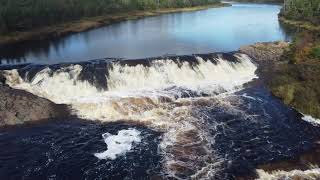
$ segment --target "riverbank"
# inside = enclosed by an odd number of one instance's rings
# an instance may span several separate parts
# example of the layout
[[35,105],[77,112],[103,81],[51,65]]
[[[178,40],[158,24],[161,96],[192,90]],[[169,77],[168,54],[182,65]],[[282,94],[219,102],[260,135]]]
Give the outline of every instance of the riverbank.
[[281,62],[281,58],[285,52],[289,50],[290,43],[282,41],[277,41],[275,42],[268,42],[256,43],[252,45],[244,46],[240,47],[239,51],[242,53],[249,55],[259,66],[258,67],[258,75],[263,79],[270,79],[272,75],[273,70],[278,66],[288,62],[282,61]]
[[[320,83],[320,25],[317,20],[317,15],[316,8],[319,3],[309,1],[309,6],[302,6],[299,0],[295,1],[285,1],[284,5],[279,16],[279,20],[287,29],[291,29],[295,33],[292,41],[288,47],[280,53],[274,61],[262,61],[264,62],[259,69],[263,74],[267,76],[267,83],[269,88],[274,95],[282,100],[286,104],[294,108],[303,114],[310,115],[318,120],[320,117]],[[270,50],[271,44],[267,45],[267,52],[262,52],[259,44],[242,49],[249,54],[259,54],[254,57],[259,63],[264,57],[260,54],[270,53],[275,50]],[[305,14],[305,16],[301,16],[301,14]]]
[[69,111],[67,105],[56,104],[46,99],[37,96],[23,90],[14,89],[0,82],[0,127],[5,126],[19,125],[21,124],[38,122],[38,121],[55,118],[64,118],[69,116]]
[[[310,111],[320,106],[317,103],[317,99],[318,95],[313,92],[320,86],[317,83],[320,72],[318,72],[320,68],[318,63],[309,66],[305,64],[306,68],[301,68],[302,64],[290,64],[290,59],[285,58],[292,50],[292,44],[287,42],[274,42],[258,43],[251,45],[241,47],[239,51],[248,55],[258,64],[257,74],[262,83],[267,85],[272,94],[281,99],[284,103],[300,112],[308,113],[317,118],[317,111]],[[297,156],[283,159],[275,160],[265,164],[259,164],[256,168],[256,174],[235,178],[239,180],[250,179],[283,179],[287,178],[292,179],[318,179],[320,174],[319,166],[320,162],[319,156],[320,150],[320,142],[318,138],[316,138],[309,151],[301,152]],[[306,130],[308,132],[318,132],[318,125],[314,125],[314,129]],[[305,80],[294,79],[298,76],[305,77]],[[301,122],[302,124],[311,122]],[[310,77],[306,77],[307,73]]]
[[248,3],[266,3],[279,4],[285,2],[282,0],[236,0],[231,2],[235,2]]
[[209,5],[192,7],[182,8],[174,8],[154,10],[142,11],[136,11],[132,12],[120,13],[110,15],[93,17],[89,18],[83,18],[80,20],[44,27],[22,32],[13,32],[4,35],[0,35],[0,46],[16,43],[20,43],[26,41],[34,41],[43,40],[65,36],[73,33],[77,33],[100,27],[123,21],[143,18],[146,17],[157,16],[163,14],[183,12],[187,12],[203,10],[211,8],[216,8],[230,6],[230,4],[224,3],[217,4],[213,4]]
[[282,24],[291,29],[300,30],[305,30],[309,31],[314,32],[320,31],[320,25],[316,25],[306,21],[302,21],[292,20],[286,18],[282,16],[279,16],[279,20]]
[[296,32],[292,42],[290,45],[290,49],[285,53],[281,59],[288,62],[274,69],[274,78],[270,81],[269,86],[274,95],[282,99],[284,103],[296,109],[302,113],[310,115],[318,119],[320,118],[320,70],[320,25],[318,9],[320,4],[319,1],[313,0],[307,2],[300,0],[294,0],[290,1],[285,1],[284,6],[279,16],[280,22],[288,28]]
[[[259,66],[257,71],[260,77],[265,80],[270,90],[274,95],[282,100],[285,104],[294,108],[304,114],[308,114],[315,118],[320,118],[320,89],[319,91],[320,83],[320,63],[318,57],[313,57],[309,54],[314,45],[307,41],[305,43],[310,45],[312,47],[307,47],[296,40],[290,44],[285,42],[263,43],[259,43],[249,46],[240,47],[240,52],[247,54],[252,57]],[[299,41],[304,41],[309,38],[304,37]],[[297,44],[301,45],[303,47],[297,47]]]
[[319,91],[320,83],[320,66],[319,57],[314,57],[310,58],[315,50],[320,50],[312,45],[309,47],[297,48],[299,49],[295,50],[297,44],[294,44],[288,53],[289,54],[281,58],[288,63],[284,63],[273,70],[274,74],[272,79],[268,84],[273,94],[278,97],[282,99],[284,103],[296,109],[301,113],[310,115],[315,118],[320,118],[320,89]]

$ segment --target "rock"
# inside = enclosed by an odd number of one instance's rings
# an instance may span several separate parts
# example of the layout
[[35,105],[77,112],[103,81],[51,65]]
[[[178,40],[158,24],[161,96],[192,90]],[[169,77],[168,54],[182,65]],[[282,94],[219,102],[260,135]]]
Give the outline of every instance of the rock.
[[[67,105],[58,105],[46,99],[38,97],[32,94],[22,90],[13,89],[8,86],[3,84],[0,82],[0,126],[9,125],[13,125],[22,124],[26,122],[31,122],[45,119],[65,117],[69,115],[69,111]],[[1,74],[0,76],[0,80],[1,82]]]
[[281,57],[285,51],[289,50],[289,44],[288,42],[278,41],[276,42],[256,43],[257,44],[246,46],[241,46],[239,50],[240,52],[248,55],[256,61],[256,63],[261,64],[270,63],[274,63],[280,60],[282,58]]
[[6,78],[2,75],[4,74],[0,73],[0,85],[3,84],[5,84]]
[[259,75],[260,79],[267,80],[267,81],[271,79],[274,73],[273,72],[279,67],[283,64],[287,64],[287,61],[282,60],[286,58],[282,58],[285,53],[285,52],[289,51],[289,43],[281,41],[276,41],[278,42],[273,42],[257,43],[253,45],[243,46],[239,49],[239,52],[242,53],[246,54],[252,58],[258,65],[257,74]]

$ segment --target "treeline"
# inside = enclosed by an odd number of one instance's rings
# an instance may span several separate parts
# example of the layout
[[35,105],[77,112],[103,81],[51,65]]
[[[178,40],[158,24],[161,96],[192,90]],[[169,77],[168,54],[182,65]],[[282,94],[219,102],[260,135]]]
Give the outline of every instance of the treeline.
[[0,32],[22,31],[37,27],[49,25],[79,19],[83,17],[88,17],[111,14],[128,11],[156,9],[159,8],[172,8],[189,7],[202,5],[206,5],[219,2],[219,0],[0,0]]
[[287,19],[300,20],[307,21],[311,22],[315,24],[320,24],[320,0],[285,0],[284,6],[282,11],[282,15],[286,17]]
[[234,0],[237,2],[243,2],[258,3],[282,3],[285,1],[283,0]]

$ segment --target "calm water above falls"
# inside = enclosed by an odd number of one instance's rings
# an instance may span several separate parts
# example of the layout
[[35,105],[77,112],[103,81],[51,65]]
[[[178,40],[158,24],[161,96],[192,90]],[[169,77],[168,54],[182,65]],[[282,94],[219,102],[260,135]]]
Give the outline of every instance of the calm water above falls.
[[1,64],[11,64],[24,63],[28,62],[50,64],[64,62],[76,62],[107,57],[138,58],[161,56],[167,54],[186,54],[216,52],[224,52],[237,50],[242,45],[251,44],[255,42],[282,40],[288,40],[289,38],[283,30],[278,22],[277,15],[282,7],[278,5],[250,4],[233,4],[233,7],[216,8],[200,11],[168,14],[155,17],[150,17],[137,20],[131,20],[80,33],[49,41],[19,44],[14,47],[7,47],[0,49]]

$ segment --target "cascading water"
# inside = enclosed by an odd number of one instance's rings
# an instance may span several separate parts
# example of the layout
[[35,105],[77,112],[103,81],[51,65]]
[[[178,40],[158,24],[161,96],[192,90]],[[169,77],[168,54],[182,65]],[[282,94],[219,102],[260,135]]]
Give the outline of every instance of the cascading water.
[[105,77],[107,80],[107,90],[99,90],[87,81],[83,81],[79,80],[79,76],[83,68],[81,65],[72,65],[53,70],[48,67],[44,68],[38,72],[29,80],[19,76],[19,72],[16,70],[6,71],[7,83],[12,87],[26,90],[34,94],[51,100],[56,103],[61,103],[68,104],[72,106],[76,114],[83,118],[104,120],[107,121],[123,119],[130,119],[143,120],[157,115],[157,111],[166,111],[168,103],[162,103],[162,101],[167,101],[174,102],[181,97],[187,96],[201,96],[205,95],[209,96],[232,91],[242,87],[241,85],[252,80],[256,75],[254,74],[256,67],[247,56],[241,54],[237,54],[238,62],[230,62],[219,57],[212,59],[203,59],[200,57],[195,57],[196,65],[193,65],[186,61],[177,62],[169,59],[163,60],[153,60],[149,66],[139,64],[132,66],[122,65],[114,62]]
[[311,169],[303,171],[303,170],[284,171],[276,171],[272,173],[269,173],[262,170],[258,170],[259,178],[261,180],[280,179],[306,179],[315,180],[319,179],[320,175],[320,168],[312,168],[311,166]]
[[[162,139],[159,145],[163,160],[163,177],[188,178],[198,179],[202,178],[217,179],[234,178],[235,174],[248,173],[250,167],[256,164],[270,161],[274,158],[278,157],[282,158],[297,153],[302,142],[307,147],[312,139],[301,139],[301,134],[306,133],[300,131],[295,118],[284,115],[292,112],[273,100],[268,104],[265,100],[271,97],[243,90],[243,85],[258,77],[255,75],[256,67],[248,56],[241,54],[214,54],[183,57],[159,58],[148,61],[117,61],[99,64],[99,68],[91,64],[77,64],[58,66],[43,66],[32,71],[27,67],[22,70],[8,70],[4,72],[7,84],[14,88],[26,90],[36,95],[49,99],[56,103],[70,104],[74,114],[82,118],[106,122],[119,121],[126,121],[144,125],[156,131],[163,132]],[[118,137],[129,137],[130,141],[122,139],[119,146],[125,152],[130,150],[133,142],[140,142],[142,138],[123,135],[119,135],[103,137],[107,144],[118,144],[108,140]],[[103,159],[107,157],[117,158],[111,150],[96,155]],[[277,135],[292,134],[292,140],[284,141]],[[285,121],[292,122],[291,128],[285,125]],[[297,130],[294,134],[291,130]],[[249,95],[254,93],[254,97]],[[261,144],[257,146],[253,144]]]

